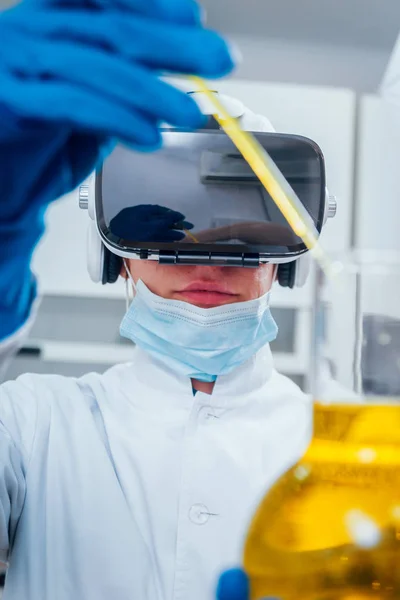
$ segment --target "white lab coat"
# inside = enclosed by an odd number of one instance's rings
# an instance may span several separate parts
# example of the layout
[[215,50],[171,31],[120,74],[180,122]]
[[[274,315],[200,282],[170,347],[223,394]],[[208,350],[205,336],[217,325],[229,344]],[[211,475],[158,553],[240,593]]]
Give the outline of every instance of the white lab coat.
[[217,578],[223,569],[240,564],[243,540],[250,517],[265,489],[303,454],[309,440],[311,425],[311,404],[297,387],[273,369],[269,346],[265,348],[231,375],[219,377],[212,396],[198,392],[194,398],[189,380],[175,376],[138,349],[133,349],[132,363],[114,367],[103,375],[91,374],[79,379],[56,376],[25,375],[0,387],[0,558],[10,557],[4,600],[213,600]]

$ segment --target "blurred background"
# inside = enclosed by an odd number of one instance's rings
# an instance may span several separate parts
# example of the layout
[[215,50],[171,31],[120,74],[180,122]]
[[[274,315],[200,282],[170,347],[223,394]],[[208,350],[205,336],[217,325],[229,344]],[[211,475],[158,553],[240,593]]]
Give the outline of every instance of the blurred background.
[[[341,251],[352,247],[367,248],[400,249],[398,226],[400,215],[398,172],[400,129],[393,110],[378,93],[382,80],[391,81],[397,68],[395,62],[388,66],[400,28],[400,3],[396,0],[347,0],[344,4],[332,0],[204,0],[208,24],[224,33],[239,46],[244,59],[231,79],[213,84],[213,88],[237,97],[253,110],[268,116],[278,131],[302,134],[316,140],[325,154],[329,189],[338,199],[338,216],[327,226],[324,236],[326,247],[332,251]],[[133,346],[119,337],[118,329],[125,307],[123,282],[106,286],[91,284],[86,271],[86,231],[89,217],[78,208],[77,192],[53,205],[48,213],[48,231],[35,256],[34,267],[39,279],[42,296],[39,314],[29,339],[7,373],[7,378],[13,378],[24,372],[58,373],[78,376],[90,370],[103,371],[116,362],[129,360]],[[304,387],[308,367],[312,278],[304,289],[292,291],[276,288],[273,295],[274,315],[281,330],[273,348],[277,367]]]

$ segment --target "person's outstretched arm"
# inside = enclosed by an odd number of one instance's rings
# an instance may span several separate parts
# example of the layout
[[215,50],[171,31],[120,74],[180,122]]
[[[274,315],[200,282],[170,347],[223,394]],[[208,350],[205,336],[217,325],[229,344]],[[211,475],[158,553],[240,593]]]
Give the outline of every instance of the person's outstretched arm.
[[72,190],[84,180],[118,140],[142,151],[153,150],[160,145],[160,124],[165,121],[175,126],[195,128],[202,124],[202,116],[193,99],[159,79],[159,72],[190,73],[211,77],[221,76],[232,70],[233,62],[227,45],[217,34],[202,27],[199,5],[192,0],[118,0],[110,3],[98,0],[26,0],[15,7],[0,14],[0,340],[8,340],[8,348],[15,347],[9,340],[27,322],[36,293],[35,280],[30,271],[31,256],[44,230],[44,214],[49,202]]

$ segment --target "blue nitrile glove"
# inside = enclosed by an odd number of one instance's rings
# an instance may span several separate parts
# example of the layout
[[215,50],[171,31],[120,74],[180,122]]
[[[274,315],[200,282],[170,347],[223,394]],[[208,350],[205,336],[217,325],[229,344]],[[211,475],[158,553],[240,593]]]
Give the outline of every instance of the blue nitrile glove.
[[148,242],[170,242],[182,240],[186,235],[181,229],[193,229],[193,224],[187,221],[184,221],[185,217],[182,213],[157,205],[139,205],[132,207],[128,207],[119,212],[110,222],[110,231],[119,238],[130,240]]
[[202,116],[193,99],[163,82],[156,76],[160,72],[190,73],[212,77],[222,76],[231,70],[233,62],[227,45],[218,35],[202,27],[199,6],[191,0],[29,0],[0,14],[0,340],[14,332],[25,320],[35,291],[29,268],[31,255],[43,231],[43,214],[48,203],[76,187],[111,148],[111,140],[118,139],[140,150],[155,149],[160,143],[159,125],[163,120],[180,127],[197,128],[202,122]]
[[249,583],[248,578],[244,571],[238,568],[234,569],[231,569],[223,573],[219,579],[216,596],[217,600],[249,600],[250,597],[249,592]]
[[[218,583],[216,598],[216,600],[250,600],[250,587],[247,575],[244,571],[238,568],[227,570],[222,574]],[[271,598],[268,600],[277,600],[272,598]]]

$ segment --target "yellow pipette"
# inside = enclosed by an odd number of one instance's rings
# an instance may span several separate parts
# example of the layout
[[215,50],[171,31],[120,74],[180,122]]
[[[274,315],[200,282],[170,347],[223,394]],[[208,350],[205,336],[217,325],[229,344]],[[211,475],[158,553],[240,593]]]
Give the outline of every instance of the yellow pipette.
[[189,236],[195,243],[199,243],[198,239],[188,230],[187,229],[183,229],[183,230],[187,236]]
[[329,276],[333,275],[336,270],[319,242],[319,235],[311,218],[296,194],[271,158],[255,137],[248,132],[242,130],[235,119],[230,116],[216,95],[210,90],[202,79],[196,76],[191,76],[192,80],[200,91],[207,97],[216,109],[215,118],[225,132],[230,138],[259,179],[286,219],[296,235],[300,237],[318,262],[325,273]]

